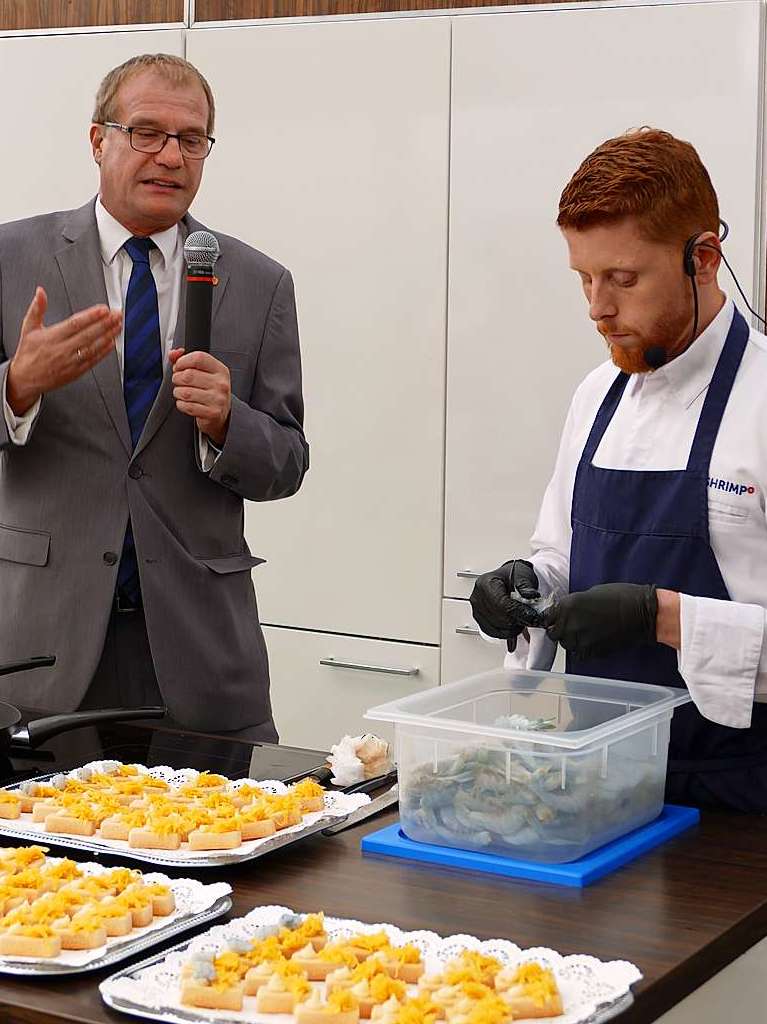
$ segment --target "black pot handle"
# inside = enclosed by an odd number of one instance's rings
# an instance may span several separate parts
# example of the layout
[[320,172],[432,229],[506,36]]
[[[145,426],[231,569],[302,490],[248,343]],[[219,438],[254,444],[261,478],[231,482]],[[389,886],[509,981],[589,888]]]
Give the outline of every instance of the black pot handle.
[[385,785],[396,782],[398,773],[396,768],[392,768],[388,773],[352,784],[343,788],[343,792],[347,794],[362,793],[371,793]]
[[49,667],[55,664],[56,660],[55,656],[51,655],[49,656],[41,656],[29,658],[18,662],[8,663],[0,665],[0,676],[23,671],[44,667]]
[[34,747],[57,735],[67,731],[90,725],[136,719],[161,718],[166,714],[167,708],[160,706],[133,708],[118,708],[75,712],[51,716],[31,721],[26,725],[13,730],[11,736],[11,746]]

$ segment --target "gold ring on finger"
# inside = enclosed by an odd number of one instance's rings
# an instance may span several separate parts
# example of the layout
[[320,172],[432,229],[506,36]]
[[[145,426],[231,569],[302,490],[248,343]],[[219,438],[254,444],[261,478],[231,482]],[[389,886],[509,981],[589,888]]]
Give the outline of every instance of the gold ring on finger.
[[82,350],[78,347],[76,351],[76,355],[78,360],[82,361],[83,357],[83,355]]

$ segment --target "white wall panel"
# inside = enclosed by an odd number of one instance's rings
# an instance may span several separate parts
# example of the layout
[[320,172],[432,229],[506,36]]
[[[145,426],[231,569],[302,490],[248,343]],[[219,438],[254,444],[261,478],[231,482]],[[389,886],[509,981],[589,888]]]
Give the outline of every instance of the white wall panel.
[[[765,1017],[765,990],[764,981],[767,968],[767,937],[716,974],[672,1009],[657,1019],[655,1024],[721,1024],[729,1019],[737,1020],[738,1024],[763,1024]],[[732,1012],[737,1006],[737,1013]]]
[[[486,570],[527,551],[539,504],[552,468],[559,434],[573,390],[587,371],[606,356],[602,343],[590,321],[577,277],[568,269],[565,245],[554,223],[561,191],[583,158],[603,140],[638,125],[656,125],[693,142],[710,172],[732,234],[724,247],[749,295],[754,285],[760,88],[760,4],[746,2],[518,12],[510,15],[473,15],[454,19],[446,500],[445,596],[466,597],[472,582],[456,577],[459,570]],[[721,282],[734,296],[736,290],[723,270]]]
[[132,56],[153,51],[183,55],[183,31],[177,30],[137,32],[120,32],[0,38],[0,93],[4,97],[2,119],[4,135],[0,198],[0,222],[82,205],[98,188],[97,168],[92,158],[88,136],[96,90],[105,73]]
[[286,501],[247,507],[247,531],[252,550],[269,560],[256,575],[262,619],[269,623],[431,643],[439,643],[441,586],[449,86],[449,19],[429,18],[190,31],[187,56],[209,77],[218,99],[217,141],[196,214],[212,227],[237,235],[290,267],[296,280],[305,374],[306,430],[312,449],[312,467],[298,496]]

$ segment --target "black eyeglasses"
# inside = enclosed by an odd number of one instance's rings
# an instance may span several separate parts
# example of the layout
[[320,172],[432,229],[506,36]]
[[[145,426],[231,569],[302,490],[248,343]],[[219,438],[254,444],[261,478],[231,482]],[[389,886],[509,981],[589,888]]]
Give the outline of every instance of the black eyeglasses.
[[132,148],[137,151],[147,153],[160,153],[170,139],[177,139],[182,155],[188,159],[199,160],[205,159],[209,154],[215,141],[213,137],[201,134],[188,132],[177,134],[171,133],[148,127],[128,126],[113,122],[101,122],[101,126],[116,128],[127,134]]

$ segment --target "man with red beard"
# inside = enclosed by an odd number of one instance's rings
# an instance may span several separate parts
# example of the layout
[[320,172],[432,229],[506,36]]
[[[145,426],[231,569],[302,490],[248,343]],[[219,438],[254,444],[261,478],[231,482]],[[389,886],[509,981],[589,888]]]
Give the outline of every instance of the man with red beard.
[[[557,221],[568,247],[571,267],[581,279],[591,318],[607,343],[611,359],[591,373],[576,391],[533,537],[531,560],[515,559],[480,577],[470,598],[475,617],[484,633],[509,641],[508,664],[549,669],[558,643],[567,650],[567,672],[688,688],[694,702],[676,711],[672,725],[667,796],[674,801],[767,813],[767,571],[767,384],[767,338],[750,327],[716,282],[720,262],[718,201],[709,177],[693,146],[659,130],[641,129],[603,143],[583,163],[562,193]],[[542,594],[554,598],[553,607],[541,615],[529,601]]]

